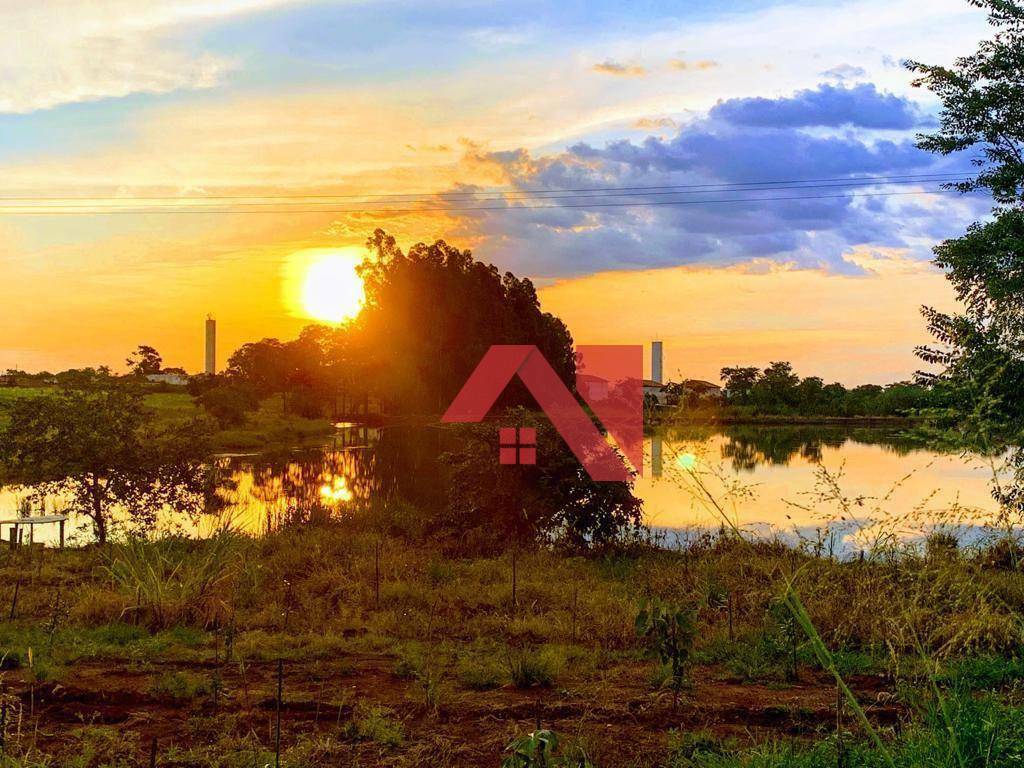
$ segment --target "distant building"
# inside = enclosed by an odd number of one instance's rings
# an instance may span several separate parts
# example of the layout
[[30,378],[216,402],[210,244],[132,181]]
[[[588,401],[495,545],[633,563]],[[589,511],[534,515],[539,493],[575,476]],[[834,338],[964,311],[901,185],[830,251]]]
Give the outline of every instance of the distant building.
[[643,380],[643,395],[645,403],[652,401],[660,406],[668,405],[668,393],[665,386],[661,382],[649,379]]
[[723,395],[723,390],[721,386],[707,381],[692,379],[686,379],[681,383],[682,391],[703,400],[711,400],[720,399]]
[[176,371],[168,370],[160,373],[150,374],[146,376],[147,381],[154,383],[164,384],[172,386],[186,386],[189,381],[188,375],[182,371]]
[[205,331],[205,373],[212,376],[216,374],[216,322],[212,315],[208,315],[206,320]]
[[609,382],[602,378],[589,374],[581,373],[577,375],[577,388],[581,395],[590,402],[607,400],[609,393]]

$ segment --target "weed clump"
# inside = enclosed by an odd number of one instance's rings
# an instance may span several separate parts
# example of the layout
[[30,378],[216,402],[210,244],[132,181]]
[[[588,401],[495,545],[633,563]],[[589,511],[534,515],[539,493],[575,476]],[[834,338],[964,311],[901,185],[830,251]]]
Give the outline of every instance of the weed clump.
[[370,741],[386,747],[400,747],[405,737],[403,724],[393,716],[393,712],[389,708],[375,706],[358,713],[349,725],[348,732],[349,737],[361,741]]
[[566,658],[562,649],[552,646],[546,646],[539,649],[518,649],[509,652],[507,662],[510,681],[516,688],[523,689],[534,687],[552,687],[566,666]]

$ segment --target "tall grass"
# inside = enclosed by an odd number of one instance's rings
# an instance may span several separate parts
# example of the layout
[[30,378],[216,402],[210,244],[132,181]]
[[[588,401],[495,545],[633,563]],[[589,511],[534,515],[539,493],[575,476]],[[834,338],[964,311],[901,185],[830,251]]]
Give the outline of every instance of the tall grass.
[[[901,516],[884,509],[901,480],[879,499],[848,499],[840,489],[841,473],[831,473],[820,464],[817,473],[820,499],[836,503],[839,514],[825,522],[825,536],[820,533],[813,549],[814,560],[781,573],[783,602],[802,631],[818,664],[834,678],[837,687],[871,744],[869,764],[895,768],[903,755],[894,756],[842,675],[834,657],[806,606],[797,585],[803,570],[824,557],[823,540],[833,540],[829,530],[836,518],[865,541],[870,532],[870,558],[886,558],[894,566],[886,575],[896,593],[895,610],[886,613],[887,643],[894,654],[909,641],[928,673],[929,704],[925,719],[927,737],[914,743],[924,751],[910,764],[962,768],[1009,764],[995,761],[993,750],[1000,735],[992,726],[992,719],[976,719],[977,707],[940,687],[938,666],[929,655],[935,644],[921,641],[922,607],[939,599],[947,605],[965,605],[964,594],[972,596],[974,612],[1000,601],[1011,626],[1006,645],[1020,645],[1020,618],[989,584],[979,589],[966,577],[963,568],[949,568],[957,562],[957,541],[948,531],[962,524],[968,512],[957,506],[940,523],[941,542],[934,537],[921,566],[913,570],[911,580],[904,586],[900,576],[900,560],[914,551],[903,546],[899,534],[902,524],[921,521],[928,499]],[[728,530],[743,547],[755,548],[741,529],[737,519],[716,496],[706,478],[692,463],[683,467],[680,484],[720,520],[724,532]],[[808,753],[752,752],[741,765],[818,765],[820,755],[807,763]],[[938,651],[972,650],[970,621],[967,626],[947,635]],[[981,749],[978,734],[983,732],[989,738],[987,751]],[[858,508],[871,507],[868,521],[859,519]],[[843,605],[851,605],[850,594],[832,597]],[[727,498],[736,496],[735,488],[726,485]],[[943,636],[932,627],[930,640]],[[929,571],[927,580],[918,578],[923,571]],[[865,571],[868,578],[879,571]],[[827,561],[833,561],[830,546]]]
[[948,695],[943,706],[933,699],[927,704],[918,723],[910,726],[891,743],[891,751],[882,752],[873,744],[840,744],[835,738],[827,738],[813,744],[773,741],[750,749],[738,750],[711,739],[694,745],[683,744],[669,760],[669,768],[821,768],[825,766],[843,766],[847,768],[879,768],[884,765],[899,768],[1015,768],[1024,762],[1024,709],[1007,706],[992,696],[976,697],[960,691]]
[[229,612],[230,582],[239,569],[240,536],[227,530],[222,530],[206,540],[195,542],[175,537],[152,541],[134,538],[112,548],[104,569],[114,583],[133,602],[126,617],[156,629],[166,628],[179,624],[193,624],[205,627],[224,622]]

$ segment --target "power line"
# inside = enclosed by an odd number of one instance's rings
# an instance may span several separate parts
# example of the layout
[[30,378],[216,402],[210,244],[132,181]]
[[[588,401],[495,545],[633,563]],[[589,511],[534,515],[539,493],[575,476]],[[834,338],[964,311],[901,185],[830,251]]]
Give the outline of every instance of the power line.
[[910,195],[929,195],[957,191],[946,189],[934,189],[897,192],[855,193],[844,195],[809,195],[711,199],[699,200],[670,200],[648,201],[566,203],[553,205],[483,206],[460,207],[456,206],[444,206],[397,209],[393,208],[305,209],[253,209],[177,208],[170,207],[125,209],[119,208],[84,210],[25,209],[20,211],[4,210],[0,207],[0,216],[21,216],[26,215],[51,216],[142,215],[167,215],[190,214],[210,215],[259,214],[309,214],[414,213],[436,211],[459,213],[478,211],[493,212],[512,212],[524,210],[545,210],[632,207],[679,206],[733,203],[748,203],[803,200],[845,199]]
[[333,200],[338,199],[379,200],[383,198],[404,198],[396,202],[416,202],[407,198],[424,198],[430,200],[486,194],[500,194],[505,198],[518,195],[537,195],[571,193],[607,193],[667,190],[726,191],[781,185],[808,185],[833,182],[848,184],[935,182],[953,182],[971,177],[970,173],[948,173],[869,175],[807,179],[772,180],[743,182],[637,186],[601,186],[555,189],[477,190],[403,193],[244,195],[135,196],[131,197],[79,196],[0,196],[0,201],[50,202],[79,200],[101,202],[221,200]]
[[[829,188],[854,188],[911,184],[921,184],[925,181],[916,178],[888,181],[862,180],[817,184],[780,184],[775,186],[755,188],[686,189],[655,191],[617,191],[612,189],[582,193],[560,194],[566,190],[551,190],[551,194],[543,197],[519,198],[506,196],[477,198],[466,202],[479,203],[526,199],[542,201],[552,200],[596,198],[601,199],[623,197],[652,197],[672,195],[699,194],[708,192],[721,193],[795,190]],[[16,208],[34,211],[38,210],[87,208],[91,211],[105,209],[116,210],[130,207],[138,200],[146,200],[146,198],[123,198],[118,200],[118,204],[66,203],[16,206],[2,206],[8,208]],[[231,203],[230,208],[293,205],[334,205],[335,201],[318,202],[309,199],[291,203],[268,199],[260,202],[251,202],[252,198],[236,198],[248,201]],[[214,202],[220,198],[196,198],[194,202],[188,202],[183,198],[158,198],[162,200],[175,200],[194,207],[209,201]],[[439,202],[435,197],[421,200],[395,201],[383,205]],[[944,180],[930,179],[928,183],[937,183]],[[355,201],[344,205],[356,205],[364,201]],[[153,209],[157,206],[140,206]],[[160,206],[171,209],[175,206]],[[386,207],[378,210],[391,210]]]

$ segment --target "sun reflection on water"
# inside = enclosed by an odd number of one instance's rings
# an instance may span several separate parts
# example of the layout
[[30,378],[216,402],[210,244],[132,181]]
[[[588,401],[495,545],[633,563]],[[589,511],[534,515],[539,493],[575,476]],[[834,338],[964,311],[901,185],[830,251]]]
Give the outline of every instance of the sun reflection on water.
[[348,502],[353,500],[354,495],[348,486],[347,478],[342,475],[335,475],[333,478],[321,485],[319,492],[321,498],[326,502],[335,504]]

